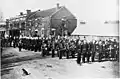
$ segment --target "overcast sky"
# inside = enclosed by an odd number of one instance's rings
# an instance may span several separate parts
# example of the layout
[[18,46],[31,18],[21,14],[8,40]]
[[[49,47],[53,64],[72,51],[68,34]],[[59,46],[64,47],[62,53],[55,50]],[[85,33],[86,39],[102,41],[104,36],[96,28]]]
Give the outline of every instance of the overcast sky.
[[[26,12],[27,9],[31,9],[33,11],[40,9],[42,10],[54,7],[56,7],[56,3],[60,2],[60,5],[65,6],[77,17],[78,21],[78,23],[81,19],[82,20],[87,22],[87,26],[93,26],[95,27],[94,21],[95,22],[99,25],[100,22],[101,24],[105,21],[107,20],[111,20],[113,21],[119,19],[117,18],[118,16],[118,8],[117,1],[119,0],[0,0],[0,9],[3,13],[3,15],[5,19],[19,14],[19,12]],[[91,25],[88,25],[89,21]],[[78,24],[79,27],[79,23]]]

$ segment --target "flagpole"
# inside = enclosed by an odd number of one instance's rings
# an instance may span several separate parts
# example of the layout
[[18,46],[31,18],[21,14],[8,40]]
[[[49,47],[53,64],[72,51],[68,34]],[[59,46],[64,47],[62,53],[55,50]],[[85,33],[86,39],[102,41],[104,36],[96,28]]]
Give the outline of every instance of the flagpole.
[[[119,14],[119,0],[118,1],[118,6],[117,4],[118,8],[118,36],[120,34],[119,31],[120,30],[119,25],[120,22],[119,17],[120,17]],[[119,38],[120,38],[120,37],[119,36]]]

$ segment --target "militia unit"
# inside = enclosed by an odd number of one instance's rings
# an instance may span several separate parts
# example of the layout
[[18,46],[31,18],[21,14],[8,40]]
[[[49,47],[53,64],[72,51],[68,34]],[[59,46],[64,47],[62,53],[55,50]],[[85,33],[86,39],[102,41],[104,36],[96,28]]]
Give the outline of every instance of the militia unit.
[[119,42],[115,39],[109,40],[111,39],[107,40],[95,40],[93,39],[89,41],[88,42],[86,38],[82,40],[79,38],[73,39],[75,38],[71,38],[68,36],[69,37],[59,36],[57,37],[46,38],[34,37],[20,37],[17,43],[17,41],[15,39],[12,45],[14,46],[12,47],[18,47],[20,52],[21,51],[23,50],[23,49],[36,52],[42,52],[41,55],[41,56],[46,57],[44,56],[49,56],[51,55],[53,57],[57,57],[55,56],[59,57],[59,59],[65,58],[66,57],[67,59],[72,58],[76,58],[77,56],[77,63],[93,62],[98,61],[100,62],[106,60],[114,60],[118,61],[119,59]]
[[[119,43],[116,39],[110,40],[112,39],[103,40],[101,39],[97,40],[93,39],[89,41],[84,37],[84,39],[79,38],[81,37],[75,38],[70,38],[72,37],[71,35],[76,28],[77,26],[77,20],[75,16],[64,6],[59,6],[61,5],[57,4],[57,7],[45,10],[39,10],[32,12],[30,11],[32,10],[27,10],[27,14],[23,14],[23,12],[20,12],[20,15],[17,16],[6,20],[6,32],[0,32],[0,33],[2,36],[2,38],[0,38],[1,46],[2,47],[12,46],[15,48],[19,48],[20,53],[23,49],[26,50],[37,52],[43,52],[41,53],[43,57],[51,55],[52,55],[52,57],[58,56],[60,60],[61,59],[66,57],[67,59],[72,58],[76,58],[77,56],[77,62],[78,64],[88,62],[93,62],[98,61],[100,62],[104,60],[114,60],[118,61],[119,59]],[[87,24],[84,22],[80,23],[83,24]],[[8,36],[5,36],[5,34],[8,34]],[[0,48],[1,50],[3,49],[1,48]]]

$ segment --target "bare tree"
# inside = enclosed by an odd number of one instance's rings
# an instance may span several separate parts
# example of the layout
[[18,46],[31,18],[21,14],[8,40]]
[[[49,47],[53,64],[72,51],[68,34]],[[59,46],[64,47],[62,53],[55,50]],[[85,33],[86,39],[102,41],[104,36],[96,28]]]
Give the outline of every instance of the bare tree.
[[3,13],[1,9],[0,10],[0,22],[3,21]]

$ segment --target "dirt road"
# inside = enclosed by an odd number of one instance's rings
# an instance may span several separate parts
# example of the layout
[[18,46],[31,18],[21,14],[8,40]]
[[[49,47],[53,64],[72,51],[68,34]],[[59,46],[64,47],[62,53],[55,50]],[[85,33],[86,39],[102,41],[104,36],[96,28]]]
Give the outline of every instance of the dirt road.
[[[21,52],[19,52],[17,48],[7,48],[9,49],[5,50],[2,58],[2,79],[76,79],[85,78],[89,79],[98,78],[118,78],[118,63],[114,61],[107,61],[103,62],[85,63],[81,65],[77,64],[76,62],[76,58],[72,59],[63,59],[59,60],[58,57],[53,58],[49,57],[46,58],[42,58],[40,54],[42,53],[38,52],[33,52],[24,50]],[[30,75],[25,75],[22,69],[24,68],[28,73],[29,71]]]

